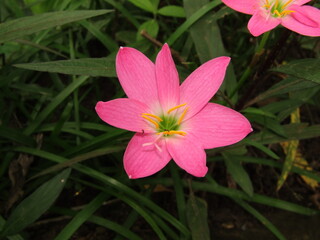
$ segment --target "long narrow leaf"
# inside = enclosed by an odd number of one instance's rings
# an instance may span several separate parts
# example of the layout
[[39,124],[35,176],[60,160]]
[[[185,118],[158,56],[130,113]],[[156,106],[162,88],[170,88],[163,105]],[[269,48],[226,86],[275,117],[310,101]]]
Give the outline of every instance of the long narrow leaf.
[[46,13],[38,15],[20,18],[4,23],[0,24],[0,44],[7,41],[11,41],[22,37],[26,35],[34,33],[57,26],[76,21],[92,17],[97,16],[111,12],[113,10],[80,10],[76,11],[66,11]]
[[88,58],[84,59],[64,60],[56,61],[36,63],[32,63],[16,64],[13,66],[20,68],[31,70],[47,72],[67,74],[74,75],[95,76],[108,77],[115,77],[116,75],[115,70],[114,61],[107,58]]
[[9,236],[19,232],[20,231],[40,217],[45,211],[47,211],[57,198],[62,190],[70,173],[71,169],[67,169],[62,172],[50,180],[41,185],[38,189],[22,201],[13,211],[9,217],[1,233],[1,236]]

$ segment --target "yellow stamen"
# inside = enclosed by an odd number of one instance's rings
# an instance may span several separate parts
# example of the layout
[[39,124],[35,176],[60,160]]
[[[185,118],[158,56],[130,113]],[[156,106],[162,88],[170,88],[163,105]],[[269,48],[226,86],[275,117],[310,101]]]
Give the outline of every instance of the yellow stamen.
[[290,0],[286,2],[282,7],[282,9],[284,9],[294,0]]
[[159,136],[159,134],[168,135],[179,134],[177,135],[185,136],[187,133],[183,131],[177,131],[172,130],[168,131],[165,131],[157,133]]
[[152,117],[156,119],[160,122],[164,120],[159,117],[153,114],[146,113],[142,113],[142,115],[147,116],[148,116]]
[[172,134],[176,134],[180,135],[185,136],[187,133],[183,131],[169,131],[171,135]]
[[280,15],[285,16],[293,12],[296,12],[292,10],[285,10],[280,13],[282,14]]
[[152,123],[157,127],[155,128],[159,128],[159,124],[154,120],[146,116],[142,115],[142,119],[143,118]]
[[279,0],[276,0],[275,4],[275,8],[278,8]]
[[187,103],[176,106],[172,108],[167,111],[168,114],[177,109],[181,107],[187,105],[185,104]]
[[279,17],[283,16],[277,11],[279,10],[275,10],[274,13],[275,14]]
[[266,0],[264,5],[261,7],[266,8],[270,8],[271,6],[268,0]]
[[180,117],[178,121],[178,125],[181,125],[179,124],[183,121],[183,117],[184,118],[186,114],[188,109],[190,108],[188,106],[183,112]]

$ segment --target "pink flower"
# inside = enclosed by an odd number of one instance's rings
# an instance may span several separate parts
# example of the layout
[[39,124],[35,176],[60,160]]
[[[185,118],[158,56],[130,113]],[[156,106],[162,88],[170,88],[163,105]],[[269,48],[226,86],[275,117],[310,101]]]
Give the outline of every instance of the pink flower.
[[116,60],[116,69],[119,80],[128,98],[122,98],[104,102],[97,102],[96,110],[100,118],[107,123],[113,126],[131,131],[136,132],[127,147],[124,156],[124,168],[131,179],[149,176],[159,171],[172,159],[183,169],[194,176],[203,177],[207,173],[205,149],[215,148],[232,144],[241,140],[252,130],[249,121],[239,113],[226,107],[212,103],[208,103],[220,86],[223,80],[227,66],[230,61],[230,57],[219,57],[205,63],[197,69],[179,86],[179,77],[169,48],[166,43],[157,56],[155,64],[140,52],[132,48],[126,47],[120,48]]
[[222,0],[226,5],[235,10],[243,13],[253,15],[248,23],[248,29],[253,36],[258,36],[274,28],[280,24],[289,29],[300,34],[310,36],[320,36],[320,10],[311,6],[301,6],[304,4],[312,0]]

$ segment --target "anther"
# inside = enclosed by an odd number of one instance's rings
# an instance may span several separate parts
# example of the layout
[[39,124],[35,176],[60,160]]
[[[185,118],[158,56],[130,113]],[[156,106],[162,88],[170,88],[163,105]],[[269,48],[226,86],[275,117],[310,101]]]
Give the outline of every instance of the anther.
[[281,9],[285,9],[290,3],[294,1],[295,0],[290,0],[286,2],[281,8]]
[[159,124],[154,120],[146,116],[142,115],[142,119],[143,118],[150,122],[156,126],[156,128],[159,128]]
[[285,10],[280,13],[282,14],[280,15],[285,16],[294,12],[296,11],[290,10]]
[[147,113],[142,113],[142,115],[147,116],[148,116],[152,117],[156,119],[160,122],[164,120],[159,117],[153,114]]
[[190,108],[188,106],[183,112],[180,117],[178,121],[178,125],[181,125],[179,124],[183,121],[183,117],[184,118],[186,114],[188,109]]
[[167,111],[168,114],[177,109],[186,105],[186,103],[179,105],[172,108]]
[[185,136],[187,133],[183,131],[179,131],[172,130],[168,131],[165,131],[157,133],[157,134],[168,135],[172,135],[177,134],[183,136]]

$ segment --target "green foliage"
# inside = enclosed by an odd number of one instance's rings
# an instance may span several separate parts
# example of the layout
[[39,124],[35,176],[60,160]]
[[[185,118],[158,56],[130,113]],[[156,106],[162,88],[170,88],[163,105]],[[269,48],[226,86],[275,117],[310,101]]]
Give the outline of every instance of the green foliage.
[[[310,187],[298,180],[299,175],[320,182],[317,153],[310,146],[318,146],[316,138],[320,138],[319,107],[320,82],[319,39],[286,32],[283,28],[278,28],[258,38],[251,37],[246,28],[247,16],[236,13],[218,0],[180,0],[176,1],[142,0],[99,0],[95,1],[47,0],[0,0],[0,7],[0,133],[0,234],[3,239],[32,239],[39,229],[39,225],[47,221],[56,229],[55,219],[68,218],[64,223],[60,222],[59,232],[53,237],[57,240],[71,239],[89,224],[101,227],[109,238],[117,240],[126,239],[208,239],[216,234],[217,225],[214,218],[219,210],[218,203],[231,198],[230,204],[239,206],[256,219],[278,239],[290,239],[290,233],[275,224],[268,214],[270,207],[274,212],[287,211],[308,216],[320,214],[311,200]],[[202,63],[222,55],[230,56],[232,60],[223,85],[212,101],[238,110],[248,118],[253,127],[253,132],[241,142],[230,146],[206,151],[209,171],[205,179],[192,178],[179,169],[173,162],[162,171],[148,178],[137,180],[129,180],[124,172],[122,163],[123,153],[132,134],[109,126],[100,120],[94,110],[96,103],[126,96],[116,78],[115,57],[120,46],[134,47],[154,60],[161,45],[166,41],[173,51],[181,81]],[[286,153],[281,150],[280,143],[289,141],[299,142],[300,149],[310,166],[301,167],[294,163],[297,144],[291,147],[293,151]],[[289,117],[298,107],[301,112],[301,123],[290,123]],[[303,189],[303,202],[299,198],[299,190]],[[60,201],[59,196],[69,196]],[[277,182],[280,189],[277,194]]]
[[109,10],[104,10],[82,11],[77,11],[60,12],[46,13],[28,17],[24,17],[20,19],[17,19],[0,24],[0,34],[1,36],[0,43],[15,40],[24,36],[44,30],[65,24],[96,16],[108,13],[111,11]]
[[69,60],[65,60],[46,62],[34,63],[16,64],[15,67],[32,70],[39,71],[58,73],[66,74],[79,75],[91,76],[95,77],[99,76],[104,77],[116,77],[114,60],[106,58],[83,58],[81,59]]
[[32,223],[42,215],[54,202],[58,197],[64,186],[68,178],[70,173],[70,169],[67,169],[62,172],[50,180],[44,183],[34,192],[22,201],[14,210],[9,217],[2,230],[1,236],[8,236],[13,235],[19,232],[31,223]]
[[192,194],[191,194],[188,200],[187,205],[187,213],[186,213],[188,221],[188,225],[191,230],[193,240],[210,240],[210,233],[208,223],[208,209],[207,204],[203,199],[196,197]]

